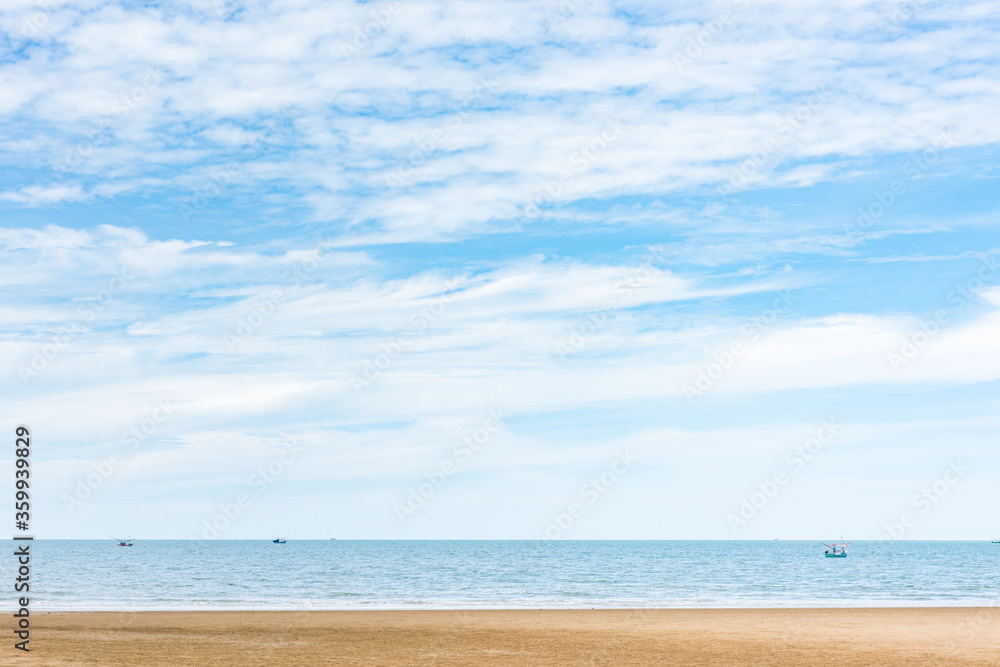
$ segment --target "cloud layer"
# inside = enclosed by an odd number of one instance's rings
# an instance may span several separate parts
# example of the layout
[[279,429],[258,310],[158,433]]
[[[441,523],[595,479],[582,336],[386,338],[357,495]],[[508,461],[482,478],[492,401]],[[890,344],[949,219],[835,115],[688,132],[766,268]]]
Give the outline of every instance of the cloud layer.
[[[41,440],[39,522],[47,534],[77,537],[125,533],[155,517],[160,537],[196,537],[236,493],[254,492],[254,508],[222,537],[258,537],[280,524],[299,537],[533,537],[586,481],[626,449],[638,462],[567,537],[814,537],[814,531],[876,538],[956,456],[972,467],[961,488],[919,525],[913,537],[974,537],[997,511],[994,385],[1000,377],[996,218],[997,5],[989,2],[723,2],[673,7],[641,2],[205,2],[158,4],[12,2],[0,15],[3,138],[0,142],[0,347],[7,369],[0,382],[12,420],[31,424]],[[783,493],[736,533],[727,517],[829,418],[844,426]],[[397,512],[450,461],[459,469],[405,522]],[[491,409],[509,416],[487,435]],[[845,500],[832,508],[829,488]]]
[[305,204],[312,220],[348,229],[380,229],[401,240],[493,231],[563,216],[573,202],[692,191],[725,192],[853,178],[869,169],[871,156],[924,150],[947,130],[951,147],[980,146],[999,139],[991,111],[1000,103],[995,49],[997,10],[992,3],[734,2],[666,10],[656,4],[594,2],[399,3],[350,4],[192,3],[169,8],[106,4],[9,11],[3,22],[11,41],[0,75],[8,91],[1,110],[24,134],[0,147],[5,161],[37,170],[32,183],[14,184],[0,199],[29,206],[138,193],[168,198],[181,223],[211,224],[224,200],[263,195],[265,205]]

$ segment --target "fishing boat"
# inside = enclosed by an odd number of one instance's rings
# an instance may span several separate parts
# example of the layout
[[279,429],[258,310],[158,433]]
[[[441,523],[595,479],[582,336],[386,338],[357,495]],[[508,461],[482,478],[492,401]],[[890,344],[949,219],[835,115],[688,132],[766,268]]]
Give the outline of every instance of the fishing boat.
[[133,538],[128,538],[123,540],[121,539],[112,537],[111,539],[115,540],[117,542],[117,546],[122,547],[132,547],[134,543]]
[[284,539],[279,538],[272,540],[272,543],[277,544],[283,544],[287,542],[287,539]]
[[853,542],[835,542],[830,544],[822,543],[828,548],[825,552],[825,557],[830,558],[847,558],[847,546]]
[[1000,540],[992,540],[992,543],[995,544],[1000,544]]

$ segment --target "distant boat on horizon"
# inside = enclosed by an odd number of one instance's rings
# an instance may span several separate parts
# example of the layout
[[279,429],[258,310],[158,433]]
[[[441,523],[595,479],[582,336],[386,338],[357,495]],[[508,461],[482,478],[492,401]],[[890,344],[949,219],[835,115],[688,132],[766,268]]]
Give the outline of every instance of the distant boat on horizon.
[[276,538],[278,539],[272,539],[272,543],[279,544],[283,544],[287,542],[287,539]]
[[123,540],[121,539],[112,537],[111,539],[115,540],[117,542],[117,546],[122,547],[129,547],[133,546],[134,542],[133,538],[128,538]]

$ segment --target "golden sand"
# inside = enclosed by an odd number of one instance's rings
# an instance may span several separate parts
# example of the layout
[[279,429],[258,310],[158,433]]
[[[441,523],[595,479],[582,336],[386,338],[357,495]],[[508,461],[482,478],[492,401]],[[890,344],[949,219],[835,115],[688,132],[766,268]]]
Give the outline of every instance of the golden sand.
[[33,613],[29,655],[14,649],[12,640],[0,653],[0,664],[37,665],[481,665],[824,665],[1000,665],[1000,608],[911,608],[899,609],[610,610],[201,612]]

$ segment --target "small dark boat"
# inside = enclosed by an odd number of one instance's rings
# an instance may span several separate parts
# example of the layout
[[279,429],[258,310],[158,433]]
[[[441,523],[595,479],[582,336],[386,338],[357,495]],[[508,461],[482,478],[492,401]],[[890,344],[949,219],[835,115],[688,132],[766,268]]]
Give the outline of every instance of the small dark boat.
[[279,539],[281,538],[272,540],[273,543],[278,544],[283,544],[287,542],[287,539]]
[[123,540],[118,538],[112,538],[111,538],[117,542],[117,546],[122,547],[129,547],[133,546],[134,542],[131,537]]

